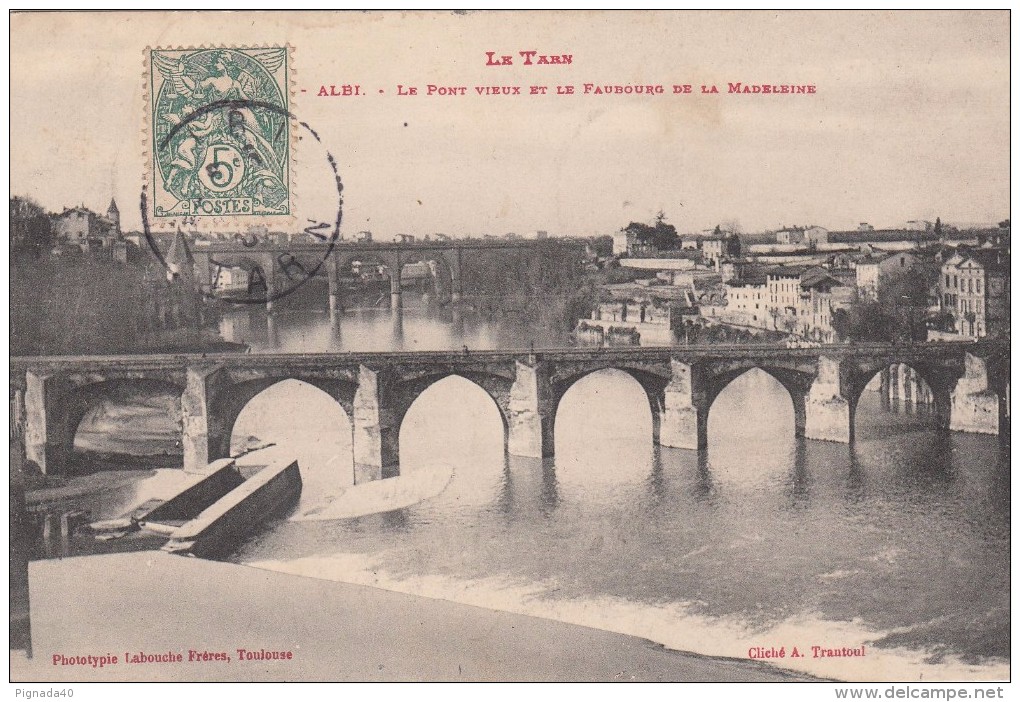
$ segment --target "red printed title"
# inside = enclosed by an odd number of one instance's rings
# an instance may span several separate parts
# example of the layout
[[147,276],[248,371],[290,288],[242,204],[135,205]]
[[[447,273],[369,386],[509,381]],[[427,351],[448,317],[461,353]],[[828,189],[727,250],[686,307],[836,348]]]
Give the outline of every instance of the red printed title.
[[[392,94],[402,97],[422,96],[429,97],[551,95],[724,95],[812,95],[817,93],[817,86],[809,83],[777,83],[747,82],[740,80],[717,84],[696,84],[681,82],[592,82],[548,84],[492,83],[469,85],[456,85],[433,83],[424,83],[419,85],[401,84],[388,88],[373,88],[357,83],[321,83],[316,92],[317,97],[360,97],[375,92],[381,95]],[[574,55],[569,53],[545,53],[535,50],[524,50],[510,53],[485,51],[482,65],[486,67],[499,67],[574,66]]]

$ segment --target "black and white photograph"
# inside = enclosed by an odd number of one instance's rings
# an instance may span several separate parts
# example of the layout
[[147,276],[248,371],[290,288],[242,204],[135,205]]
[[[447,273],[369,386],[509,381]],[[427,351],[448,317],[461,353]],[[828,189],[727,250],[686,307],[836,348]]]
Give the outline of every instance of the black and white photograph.
[[659,682],[823,684],[903,698],[947,682],[1000,698],[1011,667],[1010,292],[1010,11],[170,11],[10,12],[9,440],[10,444],[10,681],[25,690],[110,682]]

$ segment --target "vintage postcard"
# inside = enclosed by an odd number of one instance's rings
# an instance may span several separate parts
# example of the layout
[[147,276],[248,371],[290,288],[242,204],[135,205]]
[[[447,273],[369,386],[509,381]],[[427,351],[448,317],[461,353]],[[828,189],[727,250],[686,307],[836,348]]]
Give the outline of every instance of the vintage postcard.
[[10,60],[10,426],[11,680],[15,682],[179,681],[657,681],[870,683],[884,691],[948,680],[994,688],[1010,678],[1010,16],[1008,12],[180,12],[13,12]]

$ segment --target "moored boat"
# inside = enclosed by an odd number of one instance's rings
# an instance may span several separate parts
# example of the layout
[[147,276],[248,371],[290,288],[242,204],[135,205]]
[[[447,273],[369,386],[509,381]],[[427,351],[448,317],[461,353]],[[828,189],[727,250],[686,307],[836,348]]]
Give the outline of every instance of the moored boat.
[[172,553],[204,557],[216,557],[228,553],[265,521],[290,509],[296,504],[302,490],[302,482],[297,460],[278,460],[267,466],[219,499],[192,519],[174,530],[162,550]]
[[212,462],[202,474],[196,476],[180,487],[176,493],[165,499],[151,499],[134,508],[131,512],[118,518],[93,522],[89,525],[93,534],[97,539],[105,541],[121,538],[131,533],[141,530],[167,535],[172,530],[191,519],[242,483],[244,479],[236,467],[234,459],[228,458]]

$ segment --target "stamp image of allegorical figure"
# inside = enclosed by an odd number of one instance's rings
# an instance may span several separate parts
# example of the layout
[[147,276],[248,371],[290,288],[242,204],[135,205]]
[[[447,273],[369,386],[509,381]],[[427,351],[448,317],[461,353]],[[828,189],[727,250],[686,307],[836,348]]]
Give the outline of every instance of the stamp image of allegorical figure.
[[250,48],[149,49],[150,92],[152,213],[157,218],[291,215],[289,98],[288,93],[288,51],[286,47]]

